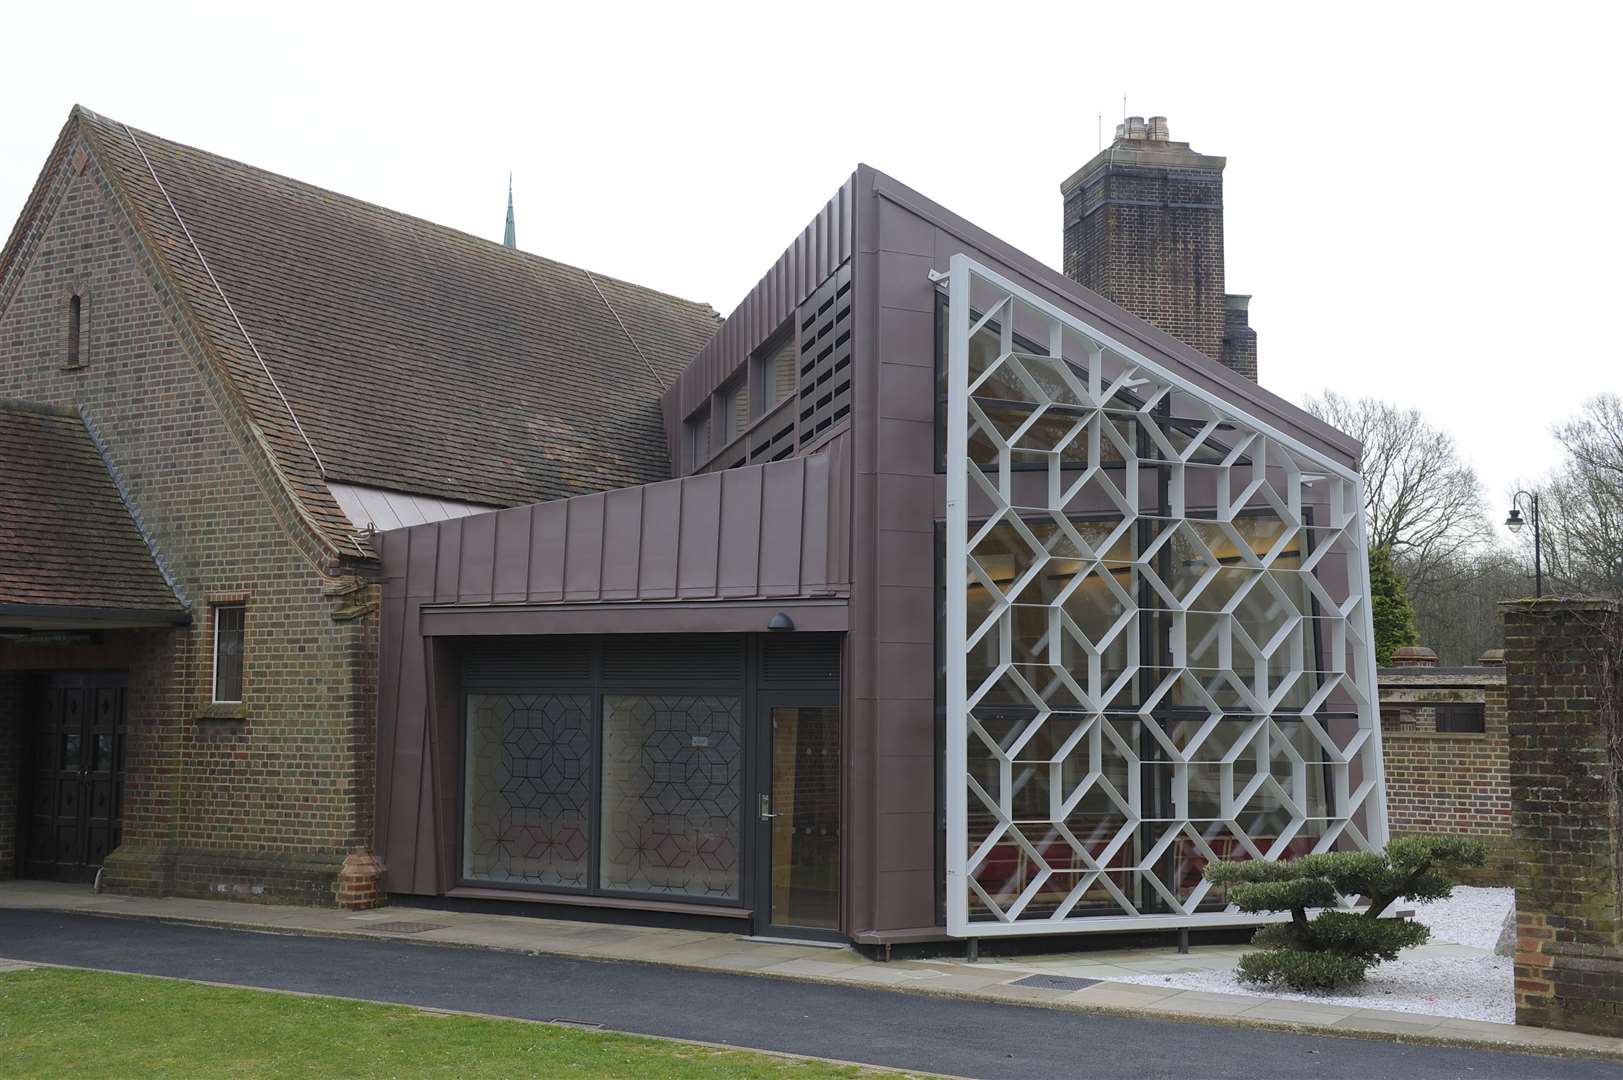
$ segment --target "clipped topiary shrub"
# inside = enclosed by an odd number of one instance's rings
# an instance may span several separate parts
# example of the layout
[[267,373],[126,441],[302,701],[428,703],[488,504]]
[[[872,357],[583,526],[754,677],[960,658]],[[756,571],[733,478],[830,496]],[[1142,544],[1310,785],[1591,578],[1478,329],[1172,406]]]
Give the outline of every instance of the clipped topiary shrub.
[[[1488,857],[1484,843],[1457,836],[1408,836],[1392,840],[1383,852],[1336,852],[1311,854],[1283,862],[1241,861],[1211,863],[1204,871],[1208,881],[1227,888],[1229,899],[1246,913],[1290,912],[1291,919],[1259,929],[1252,942],[1262,948],[1242,958],[1236,974],[1240,980],[1266,986],[1287,986],[1298,991],[1331,990],[1361,983],[1375,963],[1395,959],[1401,949],[1426,942],[1430,934],[1425,925],[1381,916],[1401,896],[1419,902],[1449,897],[1462,868],[1481,865]],[[1343,896],[1366,898],[1368,907],[1357,912],[1334,908]],[[1323,909],[1310,919],[1308,909]]]

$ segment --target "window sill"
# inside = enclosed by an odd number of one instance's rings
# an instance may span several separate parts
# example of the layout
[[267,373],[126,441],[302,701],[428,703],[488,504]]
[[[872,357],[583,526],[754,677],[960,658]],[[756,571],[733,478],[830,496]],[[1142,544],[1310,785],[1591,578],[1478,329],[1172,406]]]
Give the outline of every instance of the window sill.
[[203,706],[196,714],[194,719],[201,721],[212,720],[245,720],[249,716],[245,703],[237,702],[230,703],[214,702]]

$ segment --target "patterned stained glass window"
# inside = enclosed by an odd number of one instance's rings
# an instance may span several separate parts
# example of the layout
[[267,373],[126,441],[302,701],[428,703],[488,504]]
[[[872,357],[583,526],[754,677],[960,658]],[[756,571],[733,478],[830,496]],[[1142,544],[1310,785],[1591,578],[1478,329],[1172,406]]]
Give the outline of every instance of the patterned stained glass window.
[[603,698],[602,889],[732,900],[740,896],[739,845],[742,757],[742,704],[737,696],[610,694]]
[[467,879],[585,889],[589,867],[592,763],[592,698],[587,694],[469,694],[467,701],[466,806],[463,874]]

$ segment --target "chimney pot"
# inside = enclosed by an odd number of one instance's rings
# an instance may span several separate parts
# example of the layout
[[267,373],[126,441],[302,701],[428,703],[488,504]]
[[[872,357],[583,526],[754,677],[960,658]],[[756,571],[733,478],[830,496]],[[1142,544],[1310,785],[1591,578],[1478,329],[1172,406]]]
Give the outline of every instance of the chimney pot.
[[1129,116],[1125,122],[1126,130],[1126,137],[1131,140],[1142,140],[1146,138],[1148,130],[1145,120],[1142,116]]
[[1149,120],[1149,139],[1159,141],[1166,141],[1170,139],[1167,117],[1163,116],[1151,116]]
[[1478,662],[1480,666],[1499,667],[1503,667],[1505,663],[1504,649],[1490,649],[1483,653]]
[[1438,658],[1436,653],[1428,647],[1418,645],[1399,647],[1392,653],[1392,667],[1437,667]]

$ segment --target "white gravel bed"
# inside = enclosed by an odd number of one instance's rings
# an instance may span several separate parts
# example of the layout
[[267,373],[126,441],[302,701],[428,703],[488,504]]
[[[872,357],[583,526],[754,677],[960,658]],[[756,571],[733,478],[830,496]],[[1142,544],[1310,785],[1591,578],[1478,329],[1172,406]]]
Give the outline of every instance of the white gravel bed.
[[1495,947],[1506,916],[1514,904],[1514,889],[1508,888],[1462,887],[1454,888],[1452,895],[1446,900],[1415,904],[1401,901],[1393,907],[1402,910],[1412,908],[1416,911],[1415,919],[1431,928],[1433,942],[1449,942],[1490,950]]
[[1396,961],[1376,965],[1361,988],[1349,993],[1301,993],[1285,990],[1260,990],[1238,982],[1230,970],[1111,977],[1112,981],[1367,1008],[1504,1023],[1514,1023],[1513,960],[1491,953],[1513,898],[1512,889],[1461,887],[1446,901],[1411,905],[1400,901],[1399,908],[1414,908],[1417,919],[1433,929],[1432,941],[1484,950],[1480,955],[1447,955],[1458,950],[1435,950],[1424,946],[1403,952]]

